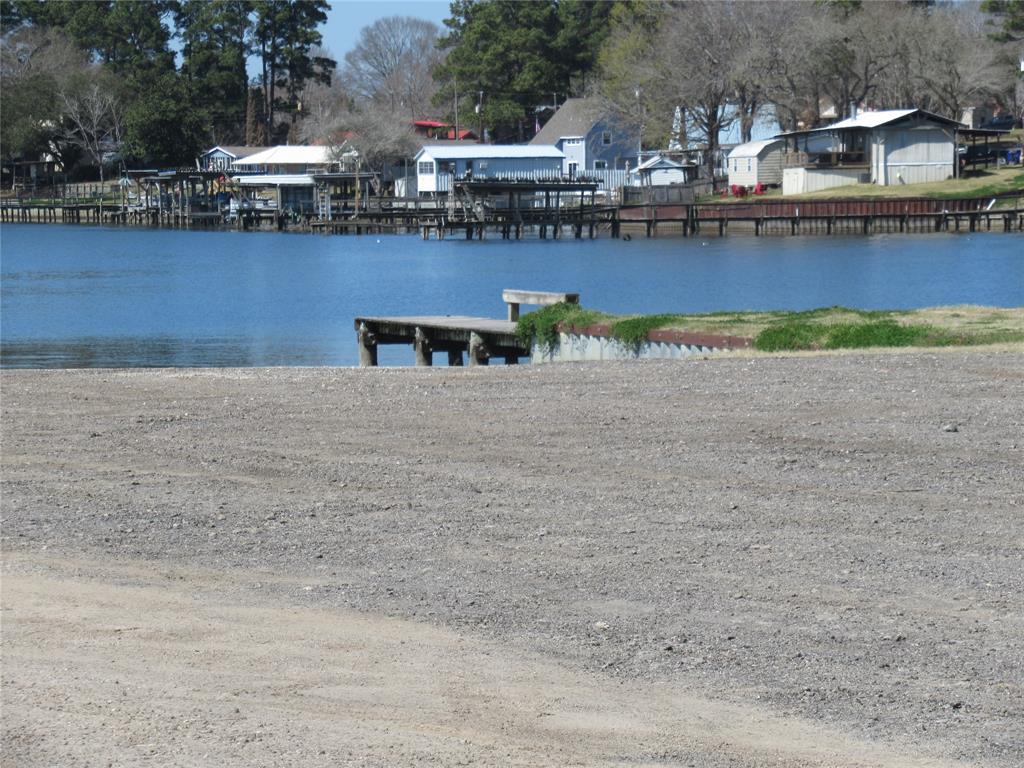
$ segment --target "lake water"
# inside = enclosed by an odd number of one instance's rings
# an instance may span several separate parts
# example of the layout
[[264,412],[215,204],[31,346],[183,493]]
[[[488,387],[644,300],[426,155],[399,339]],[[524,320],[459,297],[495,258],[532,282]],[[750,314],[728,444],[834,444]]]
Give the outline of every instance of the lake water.
[[[352,320],[357,315],[457,314],[505,317],[502,288],[579,291],[584,306],[616,313],[694,312],[749,309],[805,309],[838,304],[861,308],[906,308],[967,303],[998,306],[1024,306],[1024,237],[999,233],[817,237],[636,238],[632,240],[421,241],[417,236],[322,236],[274,233],[200,232],[44,225],[4,225],[0,230],[0,360],[3,367],[355,365],[358,360]],[[411,364],[413,353],[405,347],[381,347],[380,364]]]

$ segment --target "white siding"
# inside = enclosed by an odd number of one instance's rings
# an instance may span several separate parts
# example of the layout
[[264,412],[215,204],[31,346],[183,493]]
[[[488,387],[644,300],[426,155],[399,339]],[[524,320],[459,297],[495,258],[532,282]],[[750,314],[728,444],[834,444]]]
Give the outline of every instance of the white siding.
[[[514,158],[501,157],[443,158],[437,159],[426,153],[418,155],[417,170],[417,187],[420,193],[444,192],[449,189],[452,175],[461,179],[466,173],[468,168],[472,168],[473,178],[506,178],[510,179],[557,178],[562,175],[562,157]],[[421,173],[421,163],[433,162],[433,173]],[[445,163],[451,172],[443,172],[442,167]]]
[[886,169],[884,183],[880,177],[879,182],[887,184],[911,184],[938,181],[942,181],[953,176],[955,149],[952,136],[941,128],[920,128],[919,129],[886,131],[884,139]]
[[730,186],[734,185],[748,187],[755,186],[757,182],[758,168],[759,162],[757,158],[741,157],[739,158],[732,158],[728,160],[729,166],[729,173],[728,177]]

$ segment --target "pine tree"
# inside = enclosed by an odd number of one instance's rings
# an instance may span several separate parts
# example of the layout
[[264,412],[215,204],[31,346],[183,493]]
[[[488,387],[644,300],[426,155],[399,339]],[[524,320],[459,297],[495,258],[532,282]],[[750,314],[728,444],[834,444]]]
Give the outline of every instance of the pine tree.
[[245,142],[246,146],[266,146],[266,133],[263,112],[263,96],[260,88],[249,88],[248,93],[246,112]]

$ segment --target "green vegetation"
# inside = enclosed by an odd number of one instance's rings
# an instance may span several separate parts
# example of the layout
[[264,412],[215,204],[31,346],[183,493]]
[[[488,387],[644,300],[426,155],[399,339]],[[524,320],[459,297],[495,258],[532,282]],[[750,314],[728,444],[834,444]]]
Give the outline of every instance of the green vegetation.
[[[282,143],[303,115],[302,102],[309,85],[329,83],[336,63],[321,54],[319,26],[327,20],[327,0],[184,0],[144,2],[133,0],[3,0],[0,15],[0,86],[4,94],[4,108],[0,116],[0,153],[5,161],[44,152],[55,156],[67,171],[100,167],[120,160],[136,167],[191,165],[200,149],[211,144]],[[252,96],[259,101],[260,125],[246,125],[246,111]],[[255,87],[250,89],[247,61],[259,64]]]
[[558,325],[584,327],[600,323],[609,326],[611,335],[626,343],[639,344],[653,330],[674,330],[751,338],[755,349],[767,352],[798,350],[849,349],[875,347],[929,347],[1024,342],[1024,308],[1005,309],[969,306],[945,307],[906,311],[873,311],[836,307],[821,308],[802,312],[726,312],[703,314],[664,314],[645,316],[617,317],[571,304],[558,304],[521,316],[516,334],[524,344],[536,339],[544,348],[557,342]]
[[549,347],[558,341],[557,327],[562,324],[583,327],[606,321],[611,316],[601,313],[584,309],[576,304],[562,302],[522,315],[518,320],[516,334],[521,343],[528,345],[535,341],[543,347]]

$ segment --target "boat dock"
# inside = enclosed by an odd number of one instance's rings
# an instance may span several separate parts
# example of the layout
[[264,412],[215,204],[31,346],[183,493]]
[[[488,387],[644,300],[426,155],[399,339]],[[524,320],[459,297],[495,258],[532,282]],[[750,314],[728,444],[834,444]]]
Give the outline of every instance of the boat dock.
[[[50,222],[180,227],[295,230],[334,234],[419,233],[424,239],[454,237],[480,240],[492,235],[508,240],[532,236],[549,239],[678,235],[687,236],[725,236],[731,232],[759,235],[842,234],[885,232],[966,232],[985,231],[1024,232],[1024,191],[979,198],[938,199],[922,198],[803,200],[762,199],[731,202],[696,202],[691,194],[678,202],[628,194],[620,203],[599,195],[597,183],[580,180],[517,180],[456,179],[448,193],[436,198],[368,198],[351,205],[336,201],[316,210],[297,211],[250,207],[227,211],[208,194],[191,193],[196,185],[207,180],[181,177],[170,180],[143,178],[144,201],[137,204],[77,198],[58,198],[43,202],[0,201],[0,223]],[[178,196],[167,193],[173,186]]]

